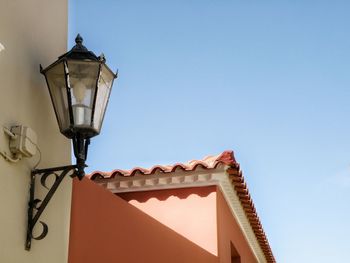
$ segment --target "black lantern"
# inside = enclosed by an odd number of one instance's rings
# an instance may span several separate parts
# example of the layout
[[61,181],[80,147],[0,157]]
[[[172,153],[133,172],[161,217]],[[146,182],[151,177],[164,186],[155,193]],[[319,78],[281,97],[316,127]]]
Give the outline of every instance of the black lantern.
[[[44,70],[40,64],[40,70],[45,76],[58,123],[61,133],[73,141],[74,153],[78,163],[71,165],[42,169],[35,169],[31,171],[31,175],[28,208],[27,227],[27,235],[25,249],[30,251],[32,239],[41,240],[48,234],[48,226],[43,222],[39,220],[47,205],[62,181],[68,174],[72,177],[76,176],[81,180],[84,176],[84,170],[90,138],[99,134],[108,102],[113,82],[117,75],[113,73],[105,63],[106,61],[103,55],[97,57],[94,53],[90,51],[82,44],[83,40],[79,34],[75,40],[76,44],[70,51],[59,57],[57,61],[52,64]],[[40,182],[48,191],[43,200],[36,198],[35,193],[36,178],[40,177]],[[33,236],[33,229],[38,221],[43,227],[41,234],[37,236]],[[54,176],[54,182],[49,188],[45,182],[49,176]]]
[[117,75],[110,70],[103,55],[98,57],[84,46],[82,37],[78,34],[75,40],[76,44],[70,51],[59,57],[57,61],[52,64],[45,69],[41,69],[41,73],[45,75],[51,98],[61,133],[73,141],[74,152],[79,168],[78,178],[82,178],[87,154],[87,149],[90,138],[99,134],[108,102],[113,82]]

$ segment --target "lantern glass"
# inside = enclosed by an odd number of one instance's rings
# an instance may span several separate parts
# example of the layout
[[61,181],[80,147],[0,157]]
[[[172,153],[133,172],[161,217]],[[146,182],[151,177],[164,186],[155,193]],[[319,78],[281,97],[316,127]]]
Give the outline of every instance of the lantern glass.
[[60,130],[62,133],[68,129],[69,129],[70,125],[69,112],[67,96],[66,82],[65,73],[65,66],[63,61],[50,68],[47,71],[45,75],[49,89],[51,98],[54,105],[56,115]]
[[100,75],[98,81],[98,87],[97,91],[95,108],[94,112],[93,121],[93,126],[95,130],[99,133],[100,131],[104,116],[107,106],[111,90],[115,76],[113,72],[104,64],[101,64],[101,68]]
[[96,85],[99,73],[100,63],[90,61],[68,60],[67,64],[68,66],[68,80],[71,94],[71,98],[73,118],[73,127],[77,130],[82,129],[86,129],[92,128],[92,114],[94,107],[93,107],[96,90]]
[[83,40],[79,34],[75,40],[76,44],[72,49],[58,58],[58,60],[45,69],[41,68],[41,73],[45,75],[61,133],[68,138],[75,139],[77,138],[88,139],[99,134],[101,129],[102,124],[113,82],[117,75],[112,72],[105,63],[106,61],[104,55],[97,57],[94,53],[90,51],[82,44]]

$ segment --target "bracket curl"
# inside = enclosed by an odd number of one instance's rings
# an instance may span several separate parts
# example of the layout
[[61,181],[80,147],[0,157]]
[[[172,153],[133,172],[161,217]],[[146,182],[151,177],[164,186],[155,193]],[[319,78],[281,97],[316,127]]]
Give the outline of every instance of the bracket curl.
[[[65,176],[69,174],[72,178],[78,175],[78,165],[68,165],[70,166],[65,166],[46,169],[33,170],[31,174],[30,191],[29,193],[30,195],[28,206],[28,214],[27,235],[25,247],[26,250],[30,250],[31,246],[31,239],[39,240],[43,239],[48,233],[48,228],[47,224],[42,221],[38,221],[42,226],[42,230],[41,234],[37,236],[33,236],[33,231],[35,226],[44,210]],[[41,185],[48,190],[48,192],[43,200],[35,198],[35,178],[41,176],[40,181]],[[50,187],[47,186],[47,178],[52,175],[56,178]]]
[[46,182],[48,178],[50,175],[54,175],[55,176],[55,180],[53,184],[58,180],[59,176],[56,172],[45,172],[47,173],[43,173],[41,177],[40,182],[42,186],[49,190],[49,187],[47,186],[47,182]]

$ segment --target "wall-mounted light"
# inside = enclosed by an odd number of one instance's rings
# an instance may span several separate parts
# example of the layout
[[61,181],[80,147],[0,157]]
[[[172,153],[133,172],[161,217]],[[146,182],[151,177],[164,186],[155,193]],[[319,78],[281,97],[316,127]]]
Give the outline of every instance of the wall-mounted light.
[[[40,64],[40,71],[45,77],[58,123],[60,131],[63,135],[72,140],[76,164],[67,166],[44,169],[37,169],[32,171],[31,175],[30,198],[28,212],[28,225],[26,245],[26,249],[30,250],[32,238],[39,240],[44,238],[47,234],[48,228],[46,224],[39,220],[43,227],[42,233],[36,237],[33,236],[33,229],[45,208],[64,177],[68,174],[72,177],[76,176],[81,180],[84,176],[84,171],[90,139],[100,133],[113,82],[118,73],[113,73],[105,63],[106,61],[104,54],[98,57],[84,46],[82,37],[78,34],[75,40],[76,44],[71,50],[61,56],[53,63],[44,70]],[[49,190],[47,194],[43,200],[35,199],[34,194],[35,179],[41,175],[41,184]],[[54,175],[55,180],[50,189],[46,186],[46,180],[50,175]]]
[[0,52],[4,50],[5,48],[0,42]]

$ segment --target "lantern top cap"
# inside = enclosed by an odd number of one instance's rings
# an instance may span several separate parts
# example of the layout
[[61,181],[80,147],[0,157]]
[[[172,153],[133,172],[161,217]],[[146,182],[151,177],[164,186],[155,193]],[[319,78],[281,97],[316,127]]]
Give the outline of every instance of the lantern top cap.
[[85,60],[99,61],[99,57],[94,54],[93,52],[88,50],[83,44],[83,39],[80,34],[78,34],[75,39],[75,42],[76,44],[71,50],[59,57],[59,59],[66,58],[68,59]]
[[118,73],[113,73],[105,63],[106,63],[106,59],[103,53],[99,56],[96,56],[93,52],[88,50],[83,44],[83,39],[81,35],[77,34],[75,41],[76,44],[73,46],[71,50],[62,55],[58,57],[58,60],[54,62],[50,65],[44,69],[40,64],[40,72],[45,75],[46,70],[47,71],[56,65],[63,62],[63,61],[70,60],[75,60],[87,62],[93,62],[93,63],[97,62],[103,64],[108,70],[112,72],[116,79]]

